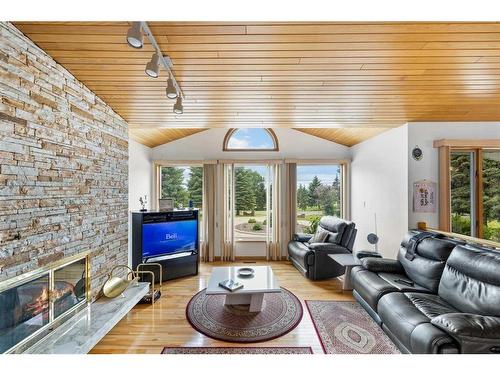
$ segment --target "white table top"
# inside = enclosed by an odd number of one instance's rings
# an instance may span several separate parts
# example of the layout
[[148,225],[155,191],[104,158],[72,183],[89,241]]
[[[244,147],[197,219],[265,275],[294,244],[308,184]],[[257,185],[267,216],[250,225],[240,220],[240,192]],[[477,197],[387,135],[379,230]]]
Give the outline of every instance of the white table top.
[[[214,267],[207,286],[206,293],[207,295],[216,294],[243,294],[266,293],[270,293],[281,292],[280,286],[270,266],[237,266],[233,267]],[[223,281],[228,279],[232,279],[243,284],[244,287],[233,292],[231,292],[219,286],[219,282]],[[253,277],[239,277],[236,271],[240,268],[251,268],[255,270]]]

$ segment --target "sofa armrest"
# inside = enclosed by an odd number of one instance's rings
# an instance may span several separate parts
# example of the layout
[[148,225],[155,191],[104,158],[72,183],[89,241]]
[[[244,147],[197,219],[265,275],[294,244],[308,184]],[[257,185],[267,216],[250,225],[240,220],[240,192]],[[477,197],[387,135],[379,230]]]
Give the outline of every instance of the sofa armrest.
[[402,266],[399,261],[391,259],[370,257],[367,257],[360,260],[362,267],[370,271],[375,272],[393,273],[400,274],[404,274],[405,272]]
[[437,316],[431,320],[431,323],[444,331],[454,338],[460,344],[460,353],[500,353],[500,317],[487,316],[465,313],[450,313]]
[[296,241],[303,242],[307,242],[314,236],[311,234],[301,233],[297,233],[293,235],[293,240]]
[[342,246],[336,244],[330,243],[310,243],[308,246],[310,250],[312,250],[319,253],[330,254],[341,254],[350,253],[350,251],[346,248]]
[[369,257],[382,258],[382,257],[378,252],[372,251],[363,250],[355,252],[355,256],[359,259],[367,258]]

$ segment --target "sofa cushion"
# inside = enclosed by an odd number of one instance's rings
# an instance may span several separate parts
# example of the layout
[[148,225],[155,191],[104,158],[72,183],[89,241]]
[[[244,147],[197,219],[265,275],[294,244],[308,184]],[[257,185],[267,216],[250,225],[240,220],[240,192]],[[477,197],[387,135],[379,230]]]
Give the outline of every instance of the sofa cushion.
[[411,342],[411,334],[419,324],[429,323],[430,319],[413,305],[413,304],[403,293],[397,292],[386,294],[379,300],[377,307],[377,312],[383,323],[398,339],[405,347],[411,351],[412,347]]
[[457,246],[448,259],[439,285],[439,296],[451,305],[461,312],[475,314],[496,316],[500,316],[500,251],[490,250],[468,246]]
[[431,323],[448,333],[457,340],[460,344],[461,353],[500,353],[500,318],[496,317],[462,313],[451,313],[438,316],[431,320]]
[[297,241],[291,241],[288,245],[289,256],[301,264],[305,268],[314,264],[314,254],[303,242]]
[[375,311],[377,311],[377,306],[378,302],[382,296],[388,293],[397,291],[398,289],[380,278],[376,273],[369,271],[362,267],[359,266],[352,269],[351,274],[351,280],[353,284],[353,288],[370,307]]
[[336,244],[341,244],[343,235],[346,228],[348,224],[348,222],[339,218],[331,216],[324,216],[320,219],[319,226],[329,232],[328,242]]
[[379,300],[377,312],[382,320],[384,329],[389,330],[392,336],[393,336],[412,353],[439,353],[445,347],[454,346],[454,340],[445,332],[431,324],[429,317],[416,307],[410,299],[404,293],[394,292],[385,295]]
[[430,319],[443,314],[455,313],[456,309],[438,296],[439,295],[424,293],[407,292],[405,295],[417,309]]
[[433,293],[437,293],[438,288],[442,273],[444,269],[446,261],[454,248],[459,242],[445,238],[424,238],[416,247],[415,257],[411,260],[406,258],[406,254],[411,243],[407,237],[403,241],[398,254],[397,258],[405,270],[408,277],[416,283],[428,289]]

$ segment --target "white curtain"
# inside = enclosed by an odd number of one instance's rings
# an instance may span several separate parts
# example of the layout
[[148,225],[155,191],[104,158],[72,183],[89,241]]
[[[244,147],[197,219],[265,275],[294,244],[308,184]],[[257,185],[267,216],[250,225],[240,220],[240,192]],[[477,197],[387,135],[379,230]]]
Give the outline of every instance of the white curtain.
[[234,237],[233,230],[234,198],[234,164],[230,163],[224,163],[222,166],[221,181],[220,185],[222,188],[222,198],[220,203],[221,227],[221,261],[235,261],[233,241]]
[[217,192],[216,168],[216,164],[204,164],[203,169],[203,208],[202,212],[203,216],[203,240],[201,246],[201,260],[207,262],[212,262],[214,259],[215,237],[216,211],[216,190]]
[[283,164],[274,164],[270,166],[270,205],[268,205],[268,217],[269,229],[267,239],[267,260],[281,260],[281,211],[282,203],[281,194],[282,186],[281,180]]
[[[296,220],[297,216],[296,209],[296,195],[297,173],[297,163],[285,163],[285,197],[284,202],[285,207],[284,219],[285,217],[284,224],[285,223],[283,236],[282,236],[284,244],[282,245],[287,246],[288,242],[291,241],[296,230]],[[287,254],[288,259],[288,251]]]

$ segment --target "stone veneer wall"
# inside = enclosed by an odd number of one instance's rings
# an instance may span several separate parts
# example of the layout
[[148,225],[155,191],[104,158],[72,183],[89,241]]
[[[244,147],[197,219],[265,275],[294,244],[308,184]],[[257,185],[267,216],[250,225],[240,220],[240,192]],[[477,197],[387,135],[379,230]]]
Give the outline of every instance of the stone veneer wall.
[[128,127],[126,122],[107,105],[59,64],[9,23],[0,22],[0,101],[0,173],[0,280],[4,280],[73,254],[89,249],[93,251],[91,260],[92,291],[95,296],[111,268],[118,264],[128,264],[127,240],[128,220]]

